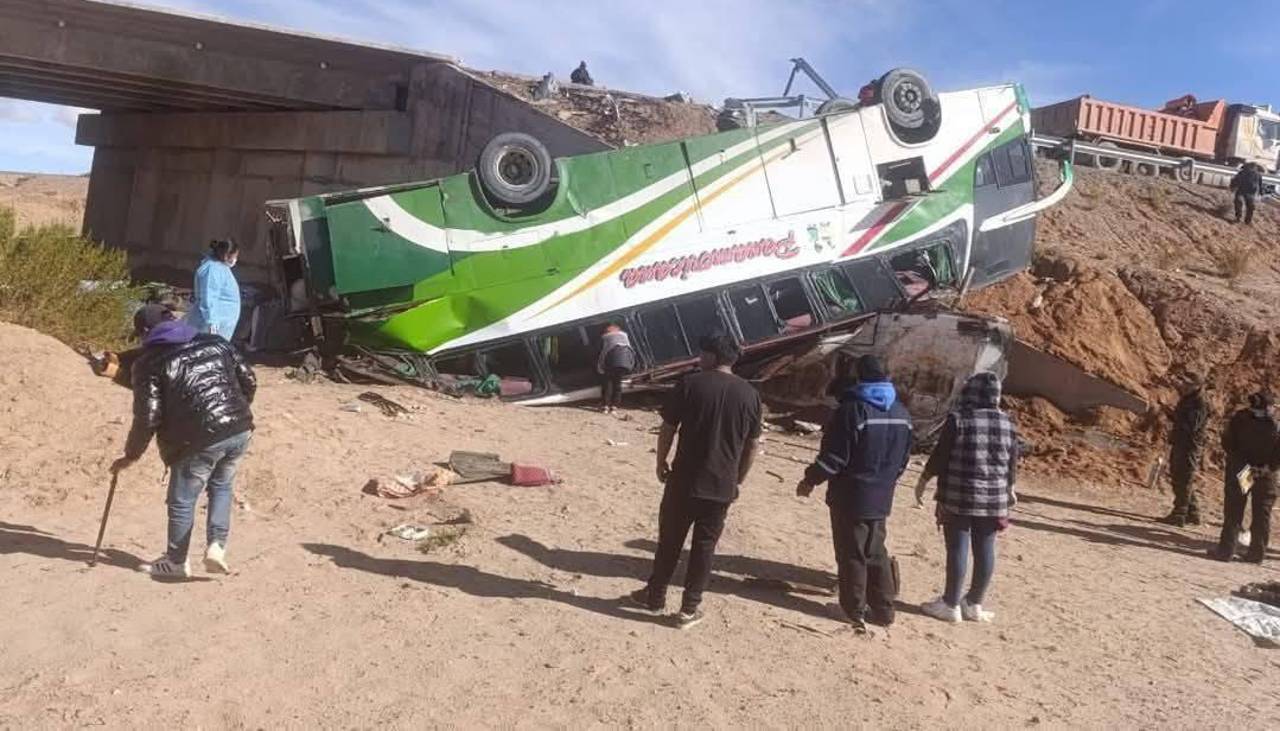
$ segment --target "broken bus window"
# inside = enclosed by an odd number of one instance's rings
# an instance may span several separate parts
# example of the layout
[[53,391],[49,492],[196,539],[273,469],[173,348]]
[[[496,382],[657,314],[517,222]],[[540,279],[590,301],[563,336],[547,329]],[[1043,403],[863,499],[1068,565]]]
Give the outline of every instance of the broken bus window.
[[728,297],[738,324],[744,342],[749,343],[757,342],[778,334],[780,329],[760,284],[754,284],[729,290]]
[[855,314],[862,310],[862,305],[854,288],[844,273],[836,268],[813,273],[812,280],[816,291],[828,319],[835,319],[850,314]]
[[814,315],[800,278],[788,278],[770,283],[766,287],[778,320],[783,323],[783,331],[788,334],[808,329],[814,325]]
[[849,262],[841,267],[854,286],[866,308],[877,311],[895,308],[903,301],[903,296],[892,271],[877,257],[869,257]]
[[675,307],[670,304],[661,304],[638,312],[638,319],[641,325],[645,341],[655,364],[659,365],[689,358],[691,354],[682,334],[679,319],[676,314]]
[[699,348],[699,342],[702,337],[719,333],[728,333],[729,331],[723,318],[715,295],[707,295],[677,303],[679,318],[691,353],[696,353]]

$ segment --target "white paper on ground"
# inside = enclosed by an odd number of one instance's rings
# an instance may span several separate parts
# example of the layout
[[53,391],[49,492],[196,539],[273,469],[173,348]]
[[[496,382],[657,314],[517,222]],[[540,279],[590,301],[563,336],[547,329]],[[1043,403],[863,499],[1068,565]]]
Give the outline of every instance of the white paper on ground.
[[1280,648],[1280,607],[1237,597],[1225,597],[1210,599],[1198,599],[1202,604],[1229,621],[1247,634],[1275,648]]

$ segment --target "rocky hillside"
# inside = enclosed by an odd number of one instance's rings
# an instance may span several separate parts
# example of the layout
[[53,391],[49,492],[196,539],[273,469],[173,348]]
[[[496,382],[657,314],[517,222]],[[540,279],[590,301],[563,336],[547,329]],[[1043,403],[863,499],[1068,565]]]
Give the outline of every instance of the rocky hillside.
[[[1280,393],[1280,381],[1272,365],[1280,347],[1280,271],[1275,262],[1280,249],[1280,208],[1273,202],[1262,202],[1252,228],[1233,223],[1227,191],[1176,182],[1084,169],[1068,199],[1039,219],[1037,258],[1031,272],[978,294],[965,303],[969,310],[1008,317],[1022,339],[1143,396],[1155,407],[1145,418],[1107,408],[1084,414],[1063,414],[1041,400],[1014,401],[1023,428],[1034,442],[1033,468],[1078,471],[1104,482],[1144,482],[1150,465],[1163,452],[1169,414],[1187,377],[1202,374],[1215,387],[1210,396],[1216,410],[1213,444],[1224,416],[1240,406],[1249,392],[1264,387]],[[1221,461],[1216,446],[1209,455],[1214,467]],[[1053,175],[1046,165],[1041,177]]]

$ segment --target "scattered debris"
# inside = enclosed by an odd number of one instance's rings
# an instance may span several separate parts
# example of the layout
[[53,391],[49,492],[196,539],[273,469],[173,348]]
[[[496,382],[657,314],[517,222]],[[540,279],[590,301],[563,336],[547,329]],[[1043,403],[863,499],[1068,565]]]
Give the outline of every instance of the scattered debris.
[[413,524],[401,524],[387,531],[386,534],[408,541],[418,541],[428,537],[432,534],[430,527]]
[[382,411],[384,415],[391,418],[395,418],[402,415],[409,415],[409,411],[406,407],[375,392],[368,391],[359,394],[357,398],[361,401],[372,404]]
[[466,535],[468,529],[466,525],[454,525],[432,531],[431,535],[418,543],[418,550],[423,553],[428,553],[452,545]]
[[766,470],[766,474],[770,475],[776,479],[780,482],[785,482],[785,478],[780,474],[771,470]]
[[362,413],[363,407],[356,401],[348,401],[339,405],[339,410],[354,413]]
[[792,430],[801,434],[814,434],[822,431],[822,426],[818,424],[811,422],[799,420],[794,420],[792,423]]
[[1269,581],[1246,584],[1233,593],[1239,597],[1271,605],[1280,608],[1280,581]]
[[560,85],[552,73],[548,72],[542,78],[535,88],[533,94],[534,99],[540,101],[550,99],[559,94],[560,90]]
[[623,447],[630,446],[628,442],[621,441],[617,441],[613,439],[606,439],[606,444],[611,447]]
[[1208,608],[1222,617],[1253,638],[1258,645],[1273,648],[1280,648],[1280,607],[1250,599],[1235,596],[1231,597],[1198,600]]
[[560,482],[549,469],[538,466],[503,462],[497,454],[456,451],[450,454],[448,465],[459,477],[453,483],[460,484],[494,481],[503,481],[516,486],[541,486]]
[[371,478],[362,489],[364,493],[390,499],[403,499],[417,496],[432,490],[436,490],[453,483],[458,479],[458,475],[448,469],[436,467],[426,471],[417,471],[407,475],[398,475],[388,478]]

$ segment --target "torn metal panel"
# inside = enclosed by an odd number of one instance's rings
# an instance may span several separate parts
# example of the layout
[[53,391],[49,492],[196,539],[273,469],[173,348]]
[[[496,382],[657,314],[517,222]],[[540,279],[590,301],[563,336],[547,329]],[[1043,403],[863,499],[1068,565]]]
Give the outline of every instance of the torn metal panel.
[[795,358],[786,372],[763,381],[760,389],[772,406],[793,408],[819,420],[836,405],[834,398],[826,394],[826,387],[846,362],[864,354],[876,354],[888,369],[900,397],[914,419],[918,440],[928,442],[941,426],[966,380],[976,372],[992,372],[1004,378],[1007,368],[1007,349],[1013,341],[1012,331],[1005,321],[946,312],[926,313],[881,313],[851,333],[822,338],[809,353]]
[[1039,350],[1019,340],[1014,342],[1009,353],[1009,373],[1004,385],[1006,393],[1012,395],[1044,398],[1066,413],[1076,413],[1100,406],[1109,406],[1141,414],[1149,409],[1148,403],[1136,395],[1104,379],[1092,376],[1071,363]]

